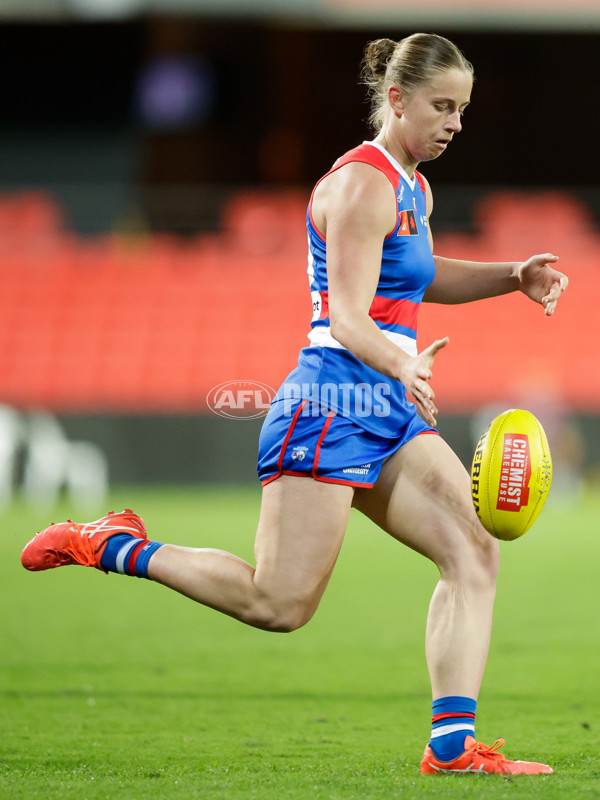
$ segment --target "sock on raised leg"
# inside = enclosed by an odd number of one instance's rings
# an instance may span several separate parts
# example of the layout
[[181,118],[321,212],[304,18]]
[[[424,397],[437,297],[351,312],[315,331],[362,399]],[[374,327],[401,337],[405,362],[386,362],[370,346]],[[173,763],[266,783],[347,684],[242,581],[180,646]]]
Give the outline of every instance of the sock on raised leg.
[[138,538],[126,533],[118,533],[108,539],[101,556],[100,565],[103,570],[143,578],[148,578],[148,564],[151,557],[164,543]]
[[444,762],[452,761],[460,756],[465,750],[464,741],[467,735],[475,736],[475,721],[477,701],[471,698],[459,696],[447,696],[433,701],[432,708],[432,731],[430,745],[437,759]]

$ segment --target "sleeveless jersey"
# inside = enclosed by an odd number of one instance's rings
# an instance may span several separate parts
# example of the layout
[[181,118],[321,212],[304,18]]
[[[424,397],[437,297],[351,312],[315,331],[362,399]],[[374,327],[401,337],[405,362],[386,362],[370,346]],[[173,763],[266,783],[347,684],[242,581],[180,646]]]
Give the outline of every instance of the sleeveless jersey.
[[[312,196],[307,211],[308,248],[308,273],[313,311],[309,338],[311,345],[301,350],[297,367],[288,377],[278,393],[276,399],[301,397],[312,400],[338,413],[351,418],[364,429],[383,436],[397,436],[416,411],[414,405],[406,399],[406,390],[401,382],[390,378],[367,366],[353,355],[331,335],[328,311],[328,287],[326,261],[326,240],[317,229],[311,216]],[[400,164],[381,146],[373,142],[366,142],[342,156],[322,179],[349,162],[363,162],[371,165],[384,173],[394,188],[397,206],[397,220],[393,231],[384,239],[380,276],[369,314],[384,335],[410,355],[417,354],[417,314],[425,291],[434,278],[435,268],[428,235],[425,189],[423,178],[416,172],[412,181]]]

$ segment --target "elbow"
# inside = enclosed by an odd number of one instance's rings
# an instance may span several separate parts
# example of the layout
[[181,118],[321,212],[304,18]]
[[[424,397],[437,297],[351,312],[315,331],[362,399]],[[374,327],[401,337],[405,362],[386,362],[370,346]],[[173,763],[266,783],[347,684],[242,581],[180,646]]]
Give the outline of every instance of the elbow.
[[350,351],[354,352],[356,348],[361,348],[366,332],[376,326],[369,314],[369,307],[346,303],[335,302],[329,304],[329,321],[330,331],[333,338]]
[[332,337],[342,345],[347,346],[345,341],[347,327],[344,323],[343,317],[339,316],[330,315],[329,323],[330,325],[330,330]]
[[352,315],[342,312],[335,313],[330,310],[330,315],[329,319],[330,325],[330,331],[333,338],[348,349],[352,349],[352,331],[356,328],[352,324]]

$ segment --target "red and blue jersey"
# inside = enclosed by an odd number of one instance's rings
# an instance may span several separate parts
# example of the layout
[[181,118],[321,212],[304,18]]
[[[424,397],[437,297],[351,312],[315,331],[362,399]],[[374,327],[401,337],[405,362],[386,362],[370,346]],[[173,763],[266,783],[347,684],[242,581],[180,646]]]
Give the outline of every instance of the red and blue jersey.
[[[325,177],[349,162],[365,162],[382,171],[390,181],[395,191],[397,206],[397,219],[394,230],[384,239],[381,270],[375,296],[369,314],[386,336],[411,355],[416,355],[417,314],[425,291],[434,278],[435,268],[429,240],[424,180],[417,172],[412,180],[402,167],[379,144],[368,142],[353,149],[339,159]],[[309,337],[312,344],[320,346],[342,347],[330,334],[328,310],[328,287],[326,261],[326,241],[317,229],[311,215],[311,202],[306,213],[309,245],[308,272],[313,311],[313,315]]]
[[[311,212],[312,196],[307,211],[308,248],[308,273],[313,311],[309,340],[311,345],[300,352],[298,367],[288,376],[275,399],[301,397],[318,402],[345,416],[351,417],[364,429],[385,436],[397,436],[409,417],[416,413],[414,405],[407,400],[404,385],[365,365],[332,336],[328,311],[327,242],[313,221]],[[424,179],[416,172],[412,180],[401,165],[382,147],[374,142],[366,142],[343,155],[322,179],[351,161],[367,163],[384,173],[394,188],[397,206],[396,226],[384,239],[380,276],[369,314],[385,336],[410,355],[417,354],[417,314],[425,292],[435,276],[435,266],[429,241]],[[351,398],[352,390],[340,393],[330,390],[324,393],[322,387],[370,387],[370,392],[362,391],[359,414]],[[385,404],[376,402],[385,398]]]

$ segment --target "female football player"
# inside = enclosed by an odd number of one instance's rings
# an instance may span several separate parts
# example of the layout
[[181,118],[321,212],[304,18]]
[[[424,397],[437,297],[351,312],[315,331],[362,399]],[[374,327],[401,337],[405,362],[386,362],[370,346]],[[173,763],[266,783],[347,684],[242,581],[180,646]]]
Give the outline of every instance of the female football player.
[[483,529],[473,509],[468,475],[457,456],[435,430],[437,411],[431,380],[434,360],[449,343],[443,338],[418,351],[416,343],[417,314],[421,301],[458,304],[520,290],[552,316],[568,279],[555,269],[556,256],[547,253],[510,263],[475,263],[434,255],[429,220],[434,202],[429,184],[416,168],[444,153],[461,130],[463,114],[471,100],[473,68],[456,46],[441,36],[419,33],[397,42],[386,39],[371,42],[365,50],[364,77],[370,89],[375,137],[344,154],[315,186],[308,208],[309,274],[314,311],[309,346],[301,351],[298,364],[280,389],[265,420],[259,443],[259,474],[264,488],[255,546],[256,567],[223,550],[187,548],[148,540],[144,524],[134,512],[112,513],[91,524],[59,523],[39,533],[26,547],[21,558],[26,569],[37,570],[75,563],[148,578],[248,624],[269,631],[291,631],[305,624],[315,612],[334,568],[353,505],[390,535],[434,562],[441,575],[431,601],[426,632],[426,654],[433,696],[432,734],[420,767],[423,773],[458,772],[551,773],[550,766],[510,760],[475,739],[476,704],[488,651],[498,565],[498,542]]

